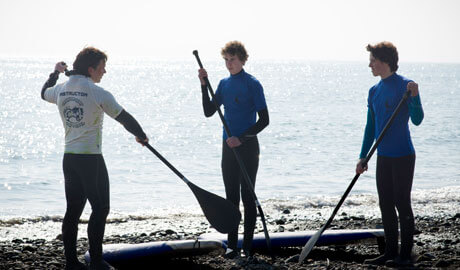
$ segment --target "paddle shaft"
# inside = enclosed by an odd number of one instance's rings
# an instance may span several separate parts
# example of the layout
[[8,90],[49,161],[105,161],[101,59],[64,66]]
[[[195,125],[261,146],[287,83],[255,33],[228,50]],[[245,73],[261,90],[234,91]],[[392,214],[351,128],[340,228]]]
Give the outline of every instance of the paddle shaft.
[[151,151],[166,165],[180,178],[181,178],[187,185],[190,181],[187,179],[170,163],[158,152],[148,143],[144,143],[145,146]]
[[[317,232],[318,236],[310,238],[309,242],[306,243],[305,247],[310,246],[310,250],[305,254],[301,255],[301,257],[306,257],[311,250],[311,249],[319,238],[319,237],[329,226],[332,222],[339,209],[350,192],[360,175],[361,174],[357,173],[351,182],[337,205],[333,211],[332,215],[330,217],[320,230]],[[406,91],[395,110],[388,121],[371,149],[362,163],[362,166],[365,167],[377,148],[384,136],[402,107],[403,104],[407,99],[410,95],[411,91]],[[311,241],[315,241],[315,243],[308,243]],[[299,263],[302,261],[301,259]]]
[[[254,200],[259,212],[262,221],[263,227],[268,249],[271,250],[271,243],[266,224],[264,213],[261,206],[260,202],[258,200],[251,181],[244,164],[236,148],[231,148],[239,165],[244,178]],[[204,77],[206,84],[208,90],[211,95],[212,99],[220,118],[222,122],[226,133],[229,138],[233,136],[232,135],[227,123],[221,110],[216,102],[215,95],[210,83],[207,77]],[[196,49],[193,53],[195,56],[200,68],[202,69],[204,68]]]

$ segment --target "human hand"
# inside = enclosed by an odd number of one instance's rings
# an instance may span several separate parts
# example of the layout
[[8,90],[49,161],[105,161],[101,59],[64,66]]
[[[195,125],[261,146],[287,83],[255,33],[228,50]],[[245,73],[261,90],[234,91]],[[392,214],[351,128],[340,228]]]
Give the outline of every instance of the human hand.
[[229,147],[232,148],[237,147],[241,145],[242,145],[242,144],[238,137],[233,136],[229,138],[227,138],[226,142]]
[[407,91],[410,91],[411,92],[411,96],[413,96],[413,97],[418,95],[419,93],[418,84],[414,82],[409,82],[407,85]]
[[61,61],[61,62],[56,63],[55,67],[55,71],[60,71],[58,72],[63,73],[67,68],[67,64],[65,62]]
[[143,146],[145,146],[145,144],[149,142],[149,139],[147,137],[144,139],[138,138],[140,137],[135,137],[136,141],[137,142]]
[[357,164],[356,167],[356,172],[357,174],[361,174],[368,170],[368,167],[366,163],[364,167],[363,164],[363,163],[365,159],[360,159]]
[[206,83],[204,79],[204,78],[208,77],[207,75],[207,71],[204,69],[199,69],[198,71],[199,75],[198,76],[200,80],[201,84],[202,85],[206,85]]

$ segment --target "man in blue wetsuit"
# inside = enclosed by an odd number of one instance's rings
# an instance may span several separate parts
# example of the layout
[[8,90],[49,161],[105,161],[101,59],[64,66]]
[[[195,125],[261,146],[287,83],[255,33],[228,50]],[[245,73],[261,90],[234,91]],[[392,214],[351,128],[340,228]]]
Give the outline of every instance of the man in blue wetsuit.
[[[228,137],[224,129],[223,138],[222,156],[221,167],[227,198],[238,207],[240,202],[240,190],[244,208],[244,238],[242,248],[245,256],[251,256],[251,248],[257,213],[255,201],[247,184],[232,150],[236,147],[247,170],[251,181],[252,189],[255,185],[259,159],[259,143],[256,135],[269,124],[269,115],[262,86],[259,81],[242,68],[249,57],[243,44],[237,41],[233,41],[226,44],[221,52],[230,76],[221,80],[215,94],[216,102],[219,106],[224,105],[225,112],[224,117],[229,127],[232,137]],[[204,113],[206,117],[212,116],[217,109],[209,97],[204,78],[208,76],[205,69],[199,69],[199,78],[201,83]],[[228,248],[224,257],[231,259],[240,256],[237,249],[238,231],[238,226],[228,234]],[[258,117],[256,122],[256,113]]]
[[[367,49],[370,53],[370,67],[374,76],[380,76],[381,80],[369,90],[367,120],[359,162],[356,167],[356,173],[362,174],[368,168],[362,164],[374,141],[379,135],[406,91],[411,91],[411,96],[403,106],[377,148],[377,158],[376,179],[379,202],[385,234],[386,246],[384,254],[374,259],[365,260],[365,264],[396,266],[408,266],[413,264],[412,257],[414,226],[414,218],[411,206],[411,193],[415,164],[415,151],[411,139],[408,123],[410,117],[413,124],[418,125],[422,122],[424,115],[420,99],[418,84],[396,73],[398,66],[398,53],[396,47],[391,42],[381,42],[375,45],[368,45]],[[401,235],[401,246],[398,250],[398,215]]]

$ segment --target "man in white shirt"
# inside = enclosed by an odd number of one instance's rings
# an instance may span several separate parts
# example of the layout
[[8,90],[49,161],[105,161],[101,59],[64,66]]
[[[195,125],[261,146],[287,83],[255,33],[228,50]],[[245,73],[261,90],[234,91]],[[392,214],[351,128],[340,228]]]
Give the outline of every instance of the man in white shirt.
[[66,269],[86,269],[85,265],[78,261],[76,249],[78,222],[87,200],[91,203],[92,211],[88,224],[88,231],[89,249],[91,260],[90,269],[111,269],[110,265],[102,259],[102,243],[106,220],[110,208],[109,179],[102,153],[102,129],[104,113],[118,121],[131,133],[136,137],[136,141],[142,144],[148,142],[148,138],[136,120],[118,104],[111,93],[96,85],[106,72],[105,68],[107,56],[104,52],[92,47],[86,47],[78,54],[73,64],[73,70],[65,74],[70,76],[67,82],[55,85],[60,73],[66,71],[67,66],[62,61],[56,64],[55,69],[42,89],[41,95],[42,99],[57,105],[65,131],[65,148],[63,160],[63,166],[67,206],[62,228],[65,255],[66,259]]

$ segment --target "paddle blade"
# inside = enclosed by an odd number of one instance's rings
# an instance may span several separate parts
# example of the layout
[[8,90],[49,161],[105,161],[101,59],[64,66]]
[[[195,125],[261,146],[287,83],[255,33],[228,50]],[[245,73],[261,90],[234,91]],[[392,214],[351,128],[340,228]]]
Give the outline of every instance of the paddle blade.
[[211,225],[218,231],[222,233],[228,233],[237,229],[241,219],[241,214],[238,208],[234,204],[227,200],[219,196],[209,192],[197,186],[190,182],[186,183],[190,188],[194,194],[198,201],[202,209],[205,216]]
[[313,235],[305,245],[303,248],[299,257],[299,259],[298,263],[301,264],[305,259],[311,251],[320,237],[324,231],[325,230],[325,226],[323,226],[320,230]]

